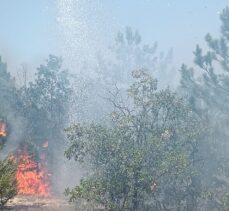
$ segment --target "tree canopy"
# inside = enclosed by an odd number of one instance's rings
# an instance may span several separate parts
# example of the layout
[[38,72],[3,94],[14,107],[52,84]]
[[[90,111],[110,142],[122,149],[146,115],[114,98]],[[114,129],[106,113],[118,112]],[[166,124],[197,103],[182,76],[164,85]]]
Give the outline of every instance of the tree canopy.
[[70,142],[66,154],[67,158],[73,158],[77,161],[88,164],[90,170],[87,177],[81,181],[80,185],[73,190],[67,189],[66,194],[73,200],[80,198],[91,200],[103,205],[108,210],[131,210],[154,209],[161,210],[181,207],[184,206],[188,207],[192,193],[188,194],[183,191],[193,186],[198,189],[198,184],[194,184],[195,172],[194,174],[195,162],[199,161],[195,154],[195,150],[201,130],[198,120],[185,104],[181,98],[167,89],[165,90],[157,91],[157,81],[151,77],[148,71],[144,70],[140,70],[132,73],[135,81],[128,91],[133,103],[132,106],[126,106],[120,102],[117,102],[118,97],[115,93],[109,100],[114,105],[114,110],[111,115],[111,123],[107,125],[102,125],[93,123],[89,125],[83,125],[77,124],[71,127],[66,130],[68,138]]

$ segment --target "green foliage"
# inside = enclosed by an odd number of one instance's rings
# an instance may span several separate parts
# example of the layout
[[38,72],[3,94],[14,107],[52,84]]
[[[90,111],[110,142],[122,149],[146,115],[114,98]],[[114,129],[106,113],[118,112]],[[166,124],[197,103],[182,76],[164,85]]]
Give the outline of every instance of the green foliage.
[[38,143],[42,141],[56,138],[60,135],[57,131],[61,130],[66,121],[66,113],[68,110],[68,101],[71,90],[70,89],[70,85],[68,72],[66,70],[62,70],[62,59],[55,56],[50,55],[45,65],[41,65],[37,70],[36,77],[34,81],[30,82],[28,86],[23,86],[20,91],[21,96],[23,104],[23,113],[28,122],[28,129],[27,131],[31,133],[32,138]]
[[[18,114],[19,108],[19,100],[16,88],[15,83],[9,72],[7,70],[7,65],[1,61],[1,56],[0,58],[0,121],[6,123],[7,123],[7,117],[11,118]],[[16,165],[13,160],[9,158],[5,158],[7,159],[0,160],[0,207],[7,203],[8,200],[13,198],[17,193],[16,174]],[[0,150],[2,150],[7,140],[7,137],[0,137]]]
[[16,114],[19,108],[19,100],[16,88],[15,82],[13,78],[7,69],[7,64],[3,62],[2,61],[0,56],[0,103],[0,118],[5,118],[7,117],[3,115],[5,115],[12,111],[13,111],[11,115],[12,115]]
[[73,190],[67,189],[65,194],[73,201],[80,198],[95,202],[103,206],[105,210],[143,210],[151,209],[162,210],[166,208],[181,208],[181,202],[188,204],[188,200],[189,194],[185,193],[183,189],[189,189],[193,186],[192,179],[195,175],[195,162],[199,159],[195,157],[194,149],[197,144],[197,138],[201,133],[201,128],[198,121],[190,110],[178,96],[167,89],[165,90],[157,91],[157,81],[151,77],[149,73],[145,70],[140,70],[132,73],[135,81],[128,91],[131,101],[127,107],[120,102],[118,96],[114,94],[109,100],[114,105],[114,110],[111,115],[111,122],[107,125],[96,124],[84,125],[76,124],[71,127],[66,129],[67,136],[69,140],[69,145],[65,154],[68,159],[74,159],[88,167],[89,171],[88,176],[81,181],[80,185],[76,186]]
[[188,98],[190,104],[193,110],[202,120],[207,128],[205,136],[199,149],[199,154],[204,161],[205,169],[201,168],[198,170],[203,189],[203,195],[208,196],[200,201],[205,201],[205,206],[209,209],[213,207],[220,209],[228,209],[228,204],[226,203],[229,184],[228,179],[229,168],[228,163],[229,159],[228,152],[229,147],[228,142],[228,128],[229,100],[228,96],[229,90],[229,77],[228,73],[229,65],[229,38],[228,34],[229,30],[229,9],[227,6],[222,12],[220,16],[221,22],[221,33],[219,38],[214,38],[209,34],[206,35],[205,39],[208,46],[207,52],[204,52],[198,44],[194,52],[196,68],[189,68],[184,65],[181,68],[181,87],[183,92]]
[[13,160],[9,159],[11,158],[7,158],[3,160],[0,160],[0,207],[7,203],[7,201],[11,199],[15,196],[16,196],[17,192],[16,173],[16,165]]

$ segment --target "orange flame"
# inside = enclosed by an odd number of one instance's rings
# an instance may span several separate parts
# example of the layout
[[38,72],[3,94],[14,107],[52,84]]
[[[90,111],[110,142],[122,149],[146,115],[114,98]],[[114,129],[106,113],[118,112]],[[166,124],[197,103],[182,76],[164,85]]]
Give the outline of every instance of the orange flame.
[[29,154],[26,149],[23,149],[21,153],[20,151],[19,154],[17,158],[19,162],[16,175],[18,187],[18,192],[19,194],[28,195],[32,195],[41,196],[45,197],[50,196],[50,191],[48,179],[48,174],[45,169],[46,164],[44,160],[40,163],[35,162]]
[[7,135],[6,128],[6,124],[2,122],[0,122],[0,137],[6,137]]

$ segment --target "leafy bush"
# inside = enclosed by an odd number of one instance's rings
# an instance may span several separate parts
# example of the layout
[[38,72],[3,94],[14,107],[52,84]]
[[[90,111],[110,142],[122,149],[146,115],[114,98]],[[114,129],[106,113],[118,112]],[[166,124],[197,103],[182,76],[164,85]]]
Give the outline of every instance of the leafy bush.
[[0,207],[7,203],[8,200],[13,198],[17,193],[17,189],[16,174],[16,166],[15,162],[11,159],[9,158],[7,158],[3,160],[0,160]]
[[198,183],[195,178],[196,159],[195,154],[195,147],[198,143],[197,140],[202,130],[198,121],[193,114],[181,99],[174,93],[167,89],[157,91],[157,82],[146,70],[141,70],[132,73],[135,81],[128,91],[132,103],[127,106],[118,101],[120,97],[115,94],[109,100],[114,106],[114,111],[111,115],[111,119],[110,123],[101,125],[93,123],[88,125],[76,124],[66,130],[69,141],[69,146],[65,153],[68,160],[72,158],[79,162],[84,163],[89,169],[88,176],[82,179],[81,183],[72,190],[66,188],[66,194],[72,202],[81,199],[86,200],[102,206],[106,210],[163,210],[168,209],[181,210],[182,205],[188,207],[192,203],[192,211],[194,206],[193,192],[190,190],[195,190],[195,196],[198,196],[199,192]]

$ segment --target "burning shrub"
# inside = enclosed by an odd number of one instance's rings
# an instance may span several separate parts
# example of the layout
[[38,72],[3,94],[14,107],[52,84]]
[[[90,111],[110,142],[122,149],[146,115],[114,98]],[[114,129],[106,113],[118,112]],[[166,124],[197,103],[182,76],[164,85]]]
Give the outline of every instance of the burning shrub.
[[6,140],[7,134],[7,124],[4,122],[0,120],[0,150],[2,148]]
[[34,159],[32,155],[28,152],[27,147],[28,146],[24,146],[18,153],[16,157],[18,163],[16,176],[18,185],[18,190],[19,194],[28,195],[45,196],[49,196],[50,194],[49,184],[48,177],[48,173],[47,171],[45,157],[41,157],[39,162]]
[[15,162],[11,159],[9,158],[7,158],[3,160],[0,160],[0,207],[7,203],[8,200],[14,197],[17,193],[17,189],[16,174],[16,166]]
[[41,155],[39,159],[34,150],[35,149],[28,149],[32,147],[31,146],[25,145],[20,148],[15,155],[14,155],[17,161],[17,171],[16,175],[18,187],[18,193],[23,195],[50,196],[49,177],[48,179],[47,163],[45,159],[45,155]]
[[6,123],[2,122],[0,122],[0,137],[6,137],[7,134],[6,129]]

